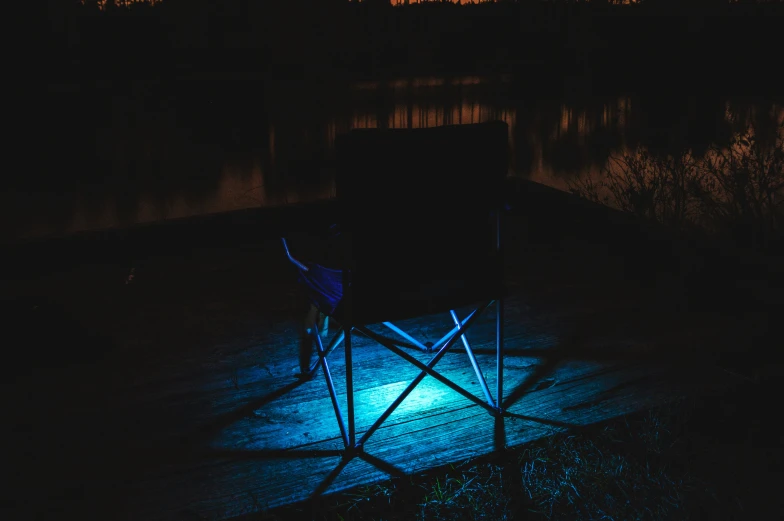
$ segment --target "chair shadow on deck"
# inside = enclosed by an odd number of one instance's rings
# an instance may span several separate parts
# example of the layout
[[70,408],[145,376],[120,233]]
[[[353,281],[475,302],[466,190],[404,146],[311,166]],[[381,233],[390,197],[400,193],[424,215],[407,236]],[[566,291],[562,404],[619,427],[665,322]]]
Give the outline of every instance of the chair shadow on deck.
[[[526,414],[526,410],[512,407],[533,396],[534,401],[537,392],[557,385],[559,367],[562,363],[583,361],[600,364],[600,368],[579,378],[591,378],[623,368],[638,368],[645,376],[648,366],[666,361],[668,368],[676,362],[686,364],[684,375],[691,378],[693,361],[688,353],[674,357],[677,347],[671,346],[656,352],[629,350],[600,340],[602,330],[591,323],[554,335],[552,343],[545,346],[527,346],[524,341],[508,348],[505,353],[506,359],[523,358],[535,359],[539,362],[526,367],[524,376],[518,373],[519,378],[506,378],[510,385],[503,401],[503,414],[493,418],[491,435],[493,450],[484,454],[492,458],[502,457],[507,450],[507,438],[510,426],[521,420],[527,424],[537,424],[554,433],[585,427],[584,422],[572,420],[561,421],[536,414]],[[273,407],[276,400],[285,400],[288,395],[303,385],[318,385],[323,383],[316,380],[298,381],[279,386],[271,392],[252,399],[194,431],[191,437],[193,448],[189,453],[192,462],[216,461],[237,462],[268,462],[276,460],[297,460],[320,459],[326,464],[318,465],[318,476],[314,473],[309,476],[307,489],[301,490],[304,501],[314,505],[326,495],[331,494],[330,490],[353,459],[358,459],[394,480],[411,477],[411,471],[375,454],[373,449],[347,455],[343,449],[322,447],[310,449],[305,445],[290,449],[269,447],[251,450],[209,447],[209,442],[225,428],[247,417],[262,407]],[[577,414],[597,405],[624,387],[641,385],[639,373],[636,379],[619,383],[613,382],[600,392],[562,409]],[[473,350],[477,356],[488,356],[496,354],[492,348],[476,346]],[[332,436],[325,441],[340,445],[340,439],[336,427]],[[519,370],[510,365],[506,370],[512,374]],[[325,415],[332,413],[327,406],[324,410]],[[700,362],[703,366],[705,361],[700,352]],[[470,402],[466,402],[467,407],[477,407]],[[455,461],[442,461],[445,465]]]
[[[355,457],[373,466],[393,479],[403,478],[409,475],[405,470],[365,450],[353,453],[347,453],[341,449],[310,449],[300,448],[296,449],[276,448],[250,450],[210,448],[204,445],[223,429],[244,418],[248,417],[252,412],[281,398],[303,384],[301,380],[282,387],[257,399],[253,400],[229,413],[222,416],[202,428],[194,435],[188,437],[190,448],[186,450],[188,462],[211,460],[238,461],[261,461],[324,458],[341,458],[338,462],[310,494],[308,500],[316,500],[326,492],[345,468]],[[572,424],[504,411],[503,415],[495,417],[493,427],[493,440],[494,452],[501,453],[507,449],[505,423],[505,418],[511,417],[538,423],[558,429],[567,429],[577,427]],[[531,381],[527,388],[535,388],[536,381]],[[339,442],[339,437],[335,436],[334,441]],[[549,374],[547,369],[542,375]]]
[[245,451],[241,450],[228,450],[210,449],[197,453],[207,458],[237,461],[263,461],[281,459],[297,459],[330,458],[341,457],[340,461],[324,478],[310,494],[308,500],[315,500],[321,497],[329,488],[354,457],[358,458],[375,467],[379,470],[387,474],[392,478],[403,478],[407,475],[404,470],[380,458],[366,452],[358,453],[351,457],[347,457],[342,450],[306,450],[266,449]]
[[[265,448],[252,450],[213,448],[208,445],[222,430],[251,415],[256,411],[281,399],[302,385],[315,382],[308,380],[297,380],[252,400],[204,425],[187,437],[187,457],[190,462],[209,460],[234,461],[238,462],[284,460],[301,460],[319,458],[341,458],[309,493],[308,500],[314,501],[323,496],[355,456],[395,480],[410,475],[404,469],[365,450],[349,453],[341,449],[273,448]],[[492,430],[494,453],[502,453],[507,450],[506,419],[513,418],[536,423],[558,430],[571,429],[579,426],[570,423],[511,412],[506,409],[529,393],[552,385],[548,378],[562,361],[567,358],[557,347],[543,350],[517,350],[506,352],[507,356],[529,357],[533,354],[546,360],[505,398],[503,414],[495,417]],[[336,432],[333,441],[339,443],[339,437]]]
[[340,461],[319,484],[311,494],[309,499],[316,499],[326,491],[355,455],[359,458],[393,478],[400,478],[406,475],[403,470],[388,462],[364,451],[350,456],[340,449],[286,449],[230,450],[210,448],[204,448],[205,444],[223,429],[247,417],[255,411],[283,397],[302,385],[307,384],[309,380],[297,380],[263,396],[253,400],[205,425],[196,432],[183,440],[187,446],[186,453],[189,461],[200,459],[241,461],[292,459],[330,458],[341,457]]
[[[684,354],[677,358],[672,355],[677,348],[671,346],[656,352],[627,350],[611,344],[597,342],[602,333],[592,324],[566,331],[551,345],[542,347],[512,346],[504,353],[507,358],[529,358],[539,360],[520,381],[507,390],[502,404],[503,414],[494,418],[492,434],[494,453],[503,453],[507,448],[508,418],[539,424],[560,431],[582,427],[583,423],[572,423],[509,411],[511,407],[533,393],[557,385],[554,377],[561,363],[582,361],[608,363],[607,372],[623,367],[643,367],[665,361],[670,365],[676,362],[686,364],[686,372],[693,361],[690,355]],[[273,391],[253,399],[196,430],[190,437],[193,448],[189,453],[191,457],[200,460],[261,461],[327,458],[339,459],[334,466],[323,466],[330,469],[314,488],[308,491],[311,501],[323,496],[344,470],[353,457],[358,458],[394,479],[410,475],[407,471],[392,463],[367,451],[355,452],[348,457],[343,449],[265,448],[254,450],[207,448],[207,443],[224,429],[249,416],[255,411],[285,397],[300,386],[319,382],[298,380],[281,386]],[[619,388],[631,384],[621,383],[566,410],[594,405]],[[473,349],[476,355],[495,355],[495,350],[478,346]],[[590,373],[590,377],[601,376],[605,369]],[[339,445],[340,439],[336,431],[334,437],[329,439]],[[394,339],[397,344],[404,344],[404,340]],[[517,371],[512,367],[507,367],[507,372]],[[640,384],[636,379],[631,385]],[[700,358],[700,363],[704,365],[704,358]],[[476,406],[468,401],[468,407]]]
[[[507,419],[512,418],[538,424],[559,431],[576,428],[582,425],[510,411],[511,407],[532,393],[555,385],[554,374],[562,362],[573,361],[610,362],[613,367],[643,364],[656,358],[647,353],[627,352],[611,346],[590,346],[596,339],[589,330],[579,327],[575,330],[566,332],[552,345],[544,347],[526,347],[518,346],[504,351],[507,358],[531,358],[540,360],[529,374],[505,393],[502,408],[504,413],[494,418],[492,434],[494,453],[503,453],[507,448]],[[394,464],[367,451],[361,451],[347,455],[343,449],[263,448],[250,450],[221,448],[211,448],[207,446],[222,430],[250,416],[256,411],[281,399],[303,385],[318,384],[316,380],[296,380],[262,396],[253,399],[233,410],[214,419],[194,432],[189,438],[192,448],[189,452],[190,457],[200,460],[253,461],[262,461],[325,458],[340,458],[319,483],[309,492],[311,501],[323,495],[340,475],[353,457],[357,457],[393,479],[408,475],[406,471]],[[473,349],[476,355],[496,355],[496,350],[477,346]],[[403,339],[393,339],[396,344],[416,349],[414,345],[407,345]],[[331,440],[339,445],[340,439],[337,432]],[[511,366],[506,371],[516,371]],[[468,407],[476,406],[468,401]]]

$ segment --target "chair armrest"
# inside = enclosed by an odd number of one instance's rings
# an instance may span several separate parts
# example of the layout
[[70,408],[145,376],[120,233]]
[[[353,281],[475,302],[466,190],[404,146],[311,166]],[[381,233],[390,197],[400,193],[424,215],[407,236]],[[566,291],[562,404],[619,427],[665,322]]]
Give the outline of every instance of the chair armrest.
[[287,242],[285,238],[281,238],[286,255],[289,260],[300,269],[306,272],[308,271],[308,268],[301,262],[297,260],[291,255]]

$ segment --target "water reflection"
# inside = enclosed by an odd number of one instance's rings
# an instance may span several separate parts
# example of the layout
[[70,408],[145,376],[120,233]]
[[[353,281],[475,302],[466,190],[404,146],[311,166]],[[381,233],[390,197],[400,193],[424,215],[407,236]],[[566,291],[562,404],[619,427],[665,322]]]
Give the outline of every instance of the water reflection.
[[314,86],[296,82],[189,85],[139,84],[101,95],[54,96],[47,110],[49,123],[38,137],[43,157],[33,159],[26,174],[8,177],[0,202],[7,215],[3,220],[3,239],[66,234],[245,208],[299,203],[332,197],[334,191],[329,163],[335,136],[354,128],[414,128],[503,120],[509,125],[510,173],[566,190],[568,181],[578,174],[599,175],[611,156],[642,146],[659,155],[689,149],[699,156],[713,143],[727,143],[736,131],[754,123],[760,141],[772,142],[784,109],[771,100],[670,94],[558,97],[528,94],[519,78],[417,78],[383,82]]

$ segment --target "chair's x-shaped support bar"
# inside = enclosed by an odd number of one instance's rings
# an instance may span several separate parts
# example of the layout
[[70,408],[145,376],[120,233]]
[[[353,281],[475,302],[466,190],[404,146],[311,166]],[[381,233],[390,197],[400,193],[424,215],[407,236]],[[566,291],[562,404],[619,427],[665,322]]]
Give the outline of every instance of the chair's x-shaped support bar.
[[[442,375],[431,367],[429,367],[384,338],[365,327],[356,327],[357,330],[388,349],[429,375],[474,402],[483,407],[492,413],[498,413],[497,404],[491,395],[487,386],[484,376],[464,335],[460,335],[467,352],[469,358],[477,376],[486,398],[486,402],[484,402],[471,393]],[[454,311],[451,311],[452,316],[459,328],[462,324],[458,319]]]
[[431,348],[425,345],[413,337],[403,330],[399,328],[390,322],[383,322],[382,325],[393,331],[419,349],[419,350],[427,352],[437,349],[437,344],[434,344]]
[[[381,324],[394,332],[420,350],[427,352],[437,351],[445,342],[451,338],[458,329],[462,323],[456,319],[456,316],[454,310],[449,311],[455,320],[455,327],[435,343],[429,347],[410,335],[405,331],[396,326],[390,322],[384,322]],[[462,338],[465,346],[467,343],[464,336]]]
[[[382,424],[428,374],[470,400],[486,409],[493,414],[500,414],[502,411],[490,394],[487,384],[464,334],[476,319],[494,301],[489,301],[478,308],[461,322],[454,311],[450,311],[456,326],[435,345],[439,347],[437,352],[428,363],[424,364],[384,338],[363,326],[356,326],[355,329],[397,354],[421,370],[419,374],[400,394],[361,437],[356,443],[354,447],[350,447],[350,434],[343,419],[326,357],[345,338],[345,328],[339,332],[325,349],[316,328],[312,329],[319,356],[319,362],[324,370],[325,377],[345,448],[361,448],[366,441]],[[483,389],[487,402],[482,400],[436,371],[433,368],[454,344],[459,337],[462,341]],[[354,423],[350,417],[349,426]],[[348,389],[347,393],[352,393],[352,389]],[[350,409],[348,414],[354,414]]]

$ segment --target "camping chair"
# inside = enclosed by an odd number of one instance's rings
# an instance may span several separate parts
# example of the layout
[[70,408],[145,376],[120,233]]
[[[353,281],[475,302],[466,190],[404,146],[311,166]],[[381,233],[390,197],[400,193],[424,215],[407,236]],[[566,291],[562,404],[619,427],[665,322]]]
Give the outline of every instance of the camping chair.
[[[355,130],[336,139],[336,191],[341,230],[345,237],[345,265],[337,269],[295,260],[283,239],[287,256],[296,266],[313,304],[340,326],[329,344],[324,346],[316,323],[310,330],[319,360],[309,370],[322,368],[347,454],[362,449],[364,443],[428,374],[494,415],[500,415],[503,392],[503,264],[501,256],[501,187],[507,171],[507,125],[502,122],[487,123],[412,130]],[[352,357],[352,335],[356,332],[374,340],[420,369],[420,373],[357,441],[355,428]],[[483,311],[494,303],[496,311],[496,355],[497,387],[495,400],[464,334]],[[434,370],[437,363],[457,341],[461,341],[485,396],[483,400]],[[446,312],[455,326],[432,346],[421,342],[393,323],[405,319]],[[347,415],[344,420],[326,357],[342,342],[345,346]],[[422,363],[391,340],[372,331],[366,326],[380,323],[422,351],[435,353],[428,363]],[[460,307],[478,305],[473,312],[460,320],[455,311]]]

